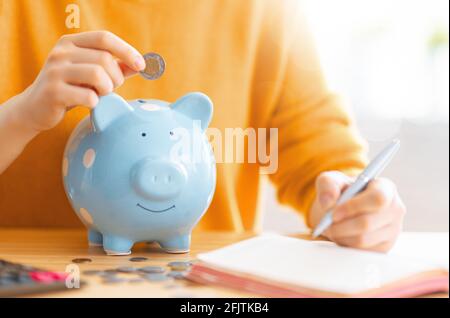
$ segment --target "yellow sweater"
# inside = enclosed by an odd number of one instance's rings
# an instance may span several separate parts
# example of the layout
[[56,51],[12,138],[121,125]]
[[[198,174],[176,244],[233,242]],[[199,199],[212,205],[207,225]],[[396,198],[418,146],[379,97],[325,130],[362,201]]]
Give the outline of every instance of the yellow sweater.
[[[162,78],[156,81],[147,81],[138,76],[130,79],[116,92],[127,99],[152,98],[173,101],[187,92],[201,91],[209,95],[216,106],[211,126],[223,130],[228,127],[278,128],[278,171],[268,176],[277,187],[279,202],[291,205],[304,215],[308,210],[314,197],[314,180],[321,171],[333,169],[354,173],[365,165],[365,147],[355,133],[349,116],[337,99],[327,89],[303,18],[297,14],[295,2],[277,0],[65,0],[0,0],[0,104],[24,90],[35,79],[49,52],[61,35],[90,30],[106,29],[118,35],[143,53],[155,50],[165,58],[168,67]],[[62,188],[61,167],[63,149],[69,135],[79,120],[88,114],[87,108],[78,107],[69,112],[61,124],[35,138],[20,156],[0,177],[0,226],[81,226],[69,205]],[[218,163],[218,177],[216,193],[211,206],[199,225],[198,229],[236,230],[258,230],[260,219],[256,204],[260,177],[258,164]],[[67,29],[66,24],[66,6],[71,3],[79,4],[80,16],[80,29]]]

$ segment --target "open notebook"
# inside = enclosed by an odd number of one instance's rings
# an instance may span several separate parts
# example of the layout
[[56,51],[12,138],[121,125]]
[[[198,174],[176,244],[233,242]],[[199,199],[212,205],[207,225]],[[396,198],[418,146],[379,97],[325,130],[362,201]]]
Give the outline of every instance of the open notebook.
[[273,297],[409,297],[444,291],[448,293],[449,278],[448,267],[423,262],[413,258],[369,252],[340,247],[330,242],[318,241],[309,241],[272,234],[261,236],[240,242],[214,251],[198,255],[199,262],[193,265],[192,269],[188,275],[188,279],[203,283],[225,286]]

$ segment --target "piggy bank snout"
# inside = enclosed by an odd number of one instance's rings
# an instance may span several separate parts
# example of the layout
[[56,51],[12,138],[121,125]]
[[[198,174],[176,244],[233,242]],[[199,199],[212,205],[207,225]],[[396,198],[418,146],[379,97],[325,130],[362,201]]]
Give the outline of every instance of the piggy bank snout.
[[187,180],[187,175],[183,166],[177,163],[164,161],[143,160],[134,166],[132,172],[132,180],[133,186],[137,193],[147,199],[152,200],[159,201],[171,199],[176,197],[184,186]]

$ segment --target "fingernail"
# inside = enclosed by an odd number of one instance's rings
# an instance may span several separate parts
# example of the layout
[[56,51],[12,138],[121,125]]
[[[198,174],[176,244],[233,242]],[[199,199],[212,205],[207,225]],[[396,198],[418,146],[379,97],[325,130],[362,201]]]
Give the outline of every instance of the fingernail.
[[331,205],[333,201],[333,197],[328,193],[323,193],[325,194],[321,194],[319,198],[319,201],[323,209],[324,208],[329,208]]
[[139,71],[144,69],[146,65],[144,60],[142,56],[141,57],[140,55],[136,57],[135,62],[135,66],[138,71],[139,69]]

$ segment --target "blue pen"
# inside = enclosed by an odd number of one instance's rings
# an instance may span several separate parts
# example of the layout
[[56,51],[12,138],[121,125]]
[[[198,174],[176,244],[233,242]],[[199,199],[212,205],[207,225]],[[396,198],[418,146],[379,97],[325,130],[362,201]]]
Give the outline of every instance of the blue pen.
[[[357,178],[343,193],[337,201],[336,206],[343,204],[365,189],[368,183],[379,175],[388,164],[400,147],[400,140],[394,140],[378,154]],[[333,222],[333,210],[331,210],[326,213],[314,230],[312,236],[315,238],[322,234]]]

